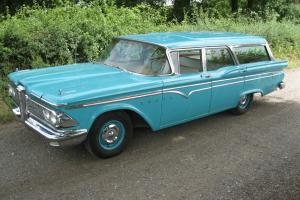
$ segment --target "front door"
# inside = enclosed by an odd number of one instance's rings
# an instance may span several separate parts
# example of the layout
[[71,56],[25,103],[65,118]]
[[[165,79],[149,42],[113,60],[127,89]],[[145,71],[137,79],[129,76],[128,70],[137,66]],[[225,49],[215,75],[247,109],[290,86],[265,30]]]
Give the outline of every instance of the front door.
[[204,76],[203,67],[202,52],[201,48],[196,50],[188,50],[173,52],[171,54],[172,60],[175,67],[178,72],[178,75],[171,76],[164,79],[163,84],[163,98],[162,107],[161,128],[167,127],[172,125],[177,124],[205,115],[209,113],[210,102],[211,98],[211,78]]

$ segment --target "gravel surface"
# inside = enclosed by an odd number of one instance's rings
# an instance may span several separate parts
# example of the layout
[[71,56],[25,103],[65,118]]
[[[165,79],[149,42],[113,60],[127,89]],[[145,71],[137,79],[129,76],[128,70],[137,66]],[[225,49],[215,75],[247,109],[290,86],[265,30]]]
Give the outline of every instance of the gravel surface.
[[225,112],[154,133],[146,129],[139,129],[125,152],[119,156],[109,159],[97,159],[89,155],[82,146],[64,149],[49,147],[41,137],[26,128],[21,124],[16,122],[0,126],[0,199],[99,199],[120,199],[124,200],[145,199],[168,199],[172,200],[181,199],[245,199],[300,200],[300,69],[287,70],[286,82],[287,86],[285,90],[275,92],[263,98],[257,96],[249,112],[241,116],[234,116]]

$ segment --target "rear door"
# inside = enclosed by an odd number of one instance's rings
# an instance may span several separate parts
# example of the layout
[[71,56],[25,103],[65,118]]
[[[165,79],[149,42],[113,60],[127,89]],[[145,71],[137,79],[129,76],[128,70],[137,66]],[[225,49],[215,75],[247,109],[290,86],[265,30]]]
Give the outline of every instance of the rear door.
[[210,112],[213,113],[219,112],[228,109],[233,108],[237,106],[241,95],[244,89],[244,80],[245,68],[238,66],[231,51],[228,47],[216,47],[212,48],[205,48],[205,56],[206,60],[205,64],[206,70],[206,76],[210,76],[212,81],[212,94]]

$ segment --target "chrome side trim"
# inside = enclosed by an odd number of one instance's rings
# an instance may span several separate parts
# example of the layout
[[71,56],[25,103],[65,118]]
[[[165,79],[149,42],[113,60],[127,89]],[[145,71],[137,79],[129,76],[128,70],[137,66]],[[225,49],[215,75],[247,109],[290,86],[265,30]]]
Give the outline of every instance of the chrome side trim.
[[245,80],[222,84],[204,88],[193,90],[186,94],[180,91],[176,90],[177,89],[185,88],[195,86],[204,85],[208,84],[221,82],[223,81],[234,80],[242,78],[245,78],[243,76],[232,78],[224,79],[208,82],[193,84],[175,87],[165,89],[153,92],[136,95],[126,96],[125,97],[109,99],[96,101],[92,103],[81,104],[73,105],[69,105],[65,108],[68,109],[80,108],[84,107],[95,106],[105,104],[118,102],[128,100],[139,98],[161,94],[170,93],[178,94],[185,97],[188,97],[195,92],[201,91],[224,86],[231,85],[254,80],[266,78],[268,77],[280,75],[281,71],[279,72],[272,72],[262,73],[246,76],[245,77],[249,77],[266,74],[270,73],[274,73],[271,75],[265,76],[252,79]]
[[210,82],[203,82],[205,83],[200,83],[192,84],[181,86],[169,88],[164,89],[163,91],[167,91],[177,89],[185,88],[195,86],[206,85],[212,83]]
[[256,74],[250,75],[245,76],[245,78],[256,76],[261,75],[269,74],[273,74],[278,73],[276,74],[280,73],[278,71],[276,72],[268,72]]
[[66,107],[67,109],[80,108],[84,107],[95,106],[104,104],[113,103],[121,101],[129,100],[139,98],[150,96],[159,95],[157,94],[162,94],[162,91],[154,91],[156,92],[152,92],[143,94],[128,96],[126,97],[116,98],[108,100],[100,100],[92,103],[82,104],[74,105],[70,105]]
[[211,87],[206,87],[208,88],[204,88],[193,90],[186,94],[186,93],[180,91],[174,90],[168,90],[163,92],[164,94],[167,93],[173,93],[178,94],[186,98],[190,98],[188,97],[191,96],[193,93],[206,90],[213,88]]
[[232,85],[244,82],[244,80],[240,81],[238,81],[230,83],[223,84],[219,85],[212,86],[212,88],[223,87],[223,86]]
[[224,81],[235,80],[240,79],[245,77],[243,76],[239,76],[241,77],[237,77],[224,79],[212,81],[212,83],[223,82]]
[[249,79],[244,81],[247,82],[260,79],[271,77],[276,76],[281,74],[278,73],[276,74],[274,74],[266,76],[255,78]]
[[30,94],[34,96],[43,102],[52,106],[57,107],[67,106],[68,104],[67,103],[63,103],[59,104],[53,103],[47,100],[46,100],[43,98],[33,93]]

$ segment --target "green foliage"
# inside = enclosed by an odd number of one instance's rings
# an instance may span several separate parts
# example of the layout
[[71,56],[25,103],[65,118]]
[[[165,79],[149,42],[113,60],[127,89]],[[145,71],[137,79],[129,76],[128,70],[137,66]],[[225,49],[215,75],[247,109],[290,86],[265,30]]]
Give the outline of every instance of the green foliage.
[[[77,62],[87,62],[98,58],[101,52],[110,42],[113,37],[121,35],[154,32],[177,31],[224,31],[250,33],[266,37],[270,43],[276,58],[287,58],[293,66],[300,65],[300,37],[299,12],[299,7],[293,7],[294,11],[288,16],[284,16],[279,22],[277,16],[269,14],[267,20],[254,13],[251,14],[251,18],[243,17],[240,14],[233,16],[224,13],[220,10],[212,10],[205,13],[203,7],[196,4],[191,4],[192,12],[186,13],[182,23],[171,22],[167,21],[173,10],[167,7],[157,8],[145,4],[141,4],[135,7],[129,8],[113,6],[109,3],[97,1],[92,1],[91,3],[76,5],[70,5],[48,9],[42,8],[38,6],[32,7],[24,7],[14,16],[6,16],[0,23],[0,102],[2,97],[8,104],[8,101],[4,94],[6,93],[5,88],[7,84],[7,74],[17,69],[24,69],[51,66]],[[226,5],[216,0],[211,0],[212,2],[221,3],[215,6],[231,8],[227,1]],[[0,113],[6,109],[0,108]]]

